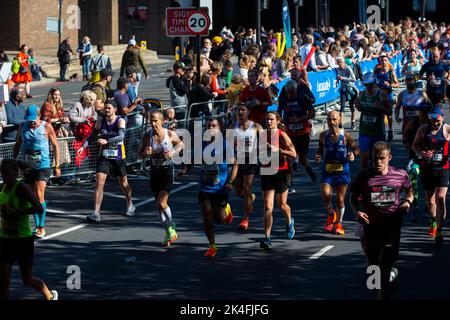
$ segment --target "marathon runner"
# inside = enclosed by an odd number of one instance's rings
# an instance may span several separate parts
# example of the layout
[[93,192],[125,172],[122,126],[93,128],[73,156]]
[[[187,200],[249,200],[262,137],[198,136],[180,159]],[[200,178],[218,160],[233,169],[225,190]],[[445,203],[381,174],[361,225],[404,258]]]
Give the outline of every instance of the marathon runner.
[[132,191],[127,179],[126,160],[126,154],[124,140],[126,132],[126,121],[116,114],[117,110],[117,105],[115,101],[106,100],[104,110],[104,117],[99,118],[96,122],[90,138],[86,140],[82,147],[78,150],[78,154],[82,153],[84,149],[88,147],[90,140],[96,139],[98,133],[100,133],[100,138],[96,141],[100,148],[100,153],[97,165],[96,174],[96,185],[94,202],[95,212],[87,217],[88,222],[101,222],[100,212],[103,198],[103,192],[105,183],[108,176],[112,175],[118,177],[119,185],[123,192],[127,202],[127,207],[126,216],[133,216],[135,211],[135,207],[132,202]]
[[450,132],[450,125],[444,123],[444,113],[440,105],[436,105],[428,116],[432,123],[421,126],[417,132],[412,148],[414,151],[422,156],[422,173],[421,171],[422,182],[425,192],[427,207],[431,215],[431,223],[429,231],[429,235],[434,238],[436,244],[439,245],[443,243],[442,229],[446,215],[446,208],[445,201],[448,188],[449,178],[449,164],[448,160]]
[[[198,195],[198,199],[201,209],[204,225],[205,232],[209,242],[210,247],[204,254],[205,257],[214,257],[217,252],[217,246],[215,240],[214,229],[213,224],[232,224],[233,216],[228,200],[228,188],[231,192],[233,182],[236,178],[238,170],[238,164],[233,154],[229,149],[230,147],[224,138],[222,145],[215,146],[211,149],[209,149],[207,155],[204,154],[206,148],[215,142],[217,138],[221,135],[222,127],[222,123],[217,118],[209,118],[206,125],[207,129],[211,135],[211,141],[203,141],[203,161],[206,155],[215,160],[208,164],[204,161],[201,167],[200,179]],[[185,166],[178,174],[178,176],[185,175],[192,166]],[[228,166],[232,166],[231,173]],[[231,154],[231,158],[226,157]]]
[[142,159],[148,156],[152,157],[151,158],[150,181],[151,189],[155,197],[158,211],[160,216],[161,222],[164,226],[166,231],[162,246],[169,247],[178,237],[176,230],[176,226],[173,220],[171,209],[168,204],[169,194],[173,186],[174,172],[174,165],[172,159],[174,155],[180,153],[184,145],[175,132],[167,129],[163,128],[164,116],[160,110],[155,110],[150,113],[150,119],[151,129],[142,138],[139,154]]
[[[381,289],[377,298],[384,300],[389,299],[390,291],[390,278],[393,265],[398,259],[402,221],[404,215],[408,212],[413,200],[413,191],[407,174],[403,169],[399,169],[389,166],[392,156],[390,143],[379,141],[373,147],[373,167],[362,170],[355,179],[350,188],[351,195],[350,204],[359,221],[363,227],[363,234],[361,238],[361,243],[369,265],[379,265],[381,273]],[[406,192],[406,198],[402,200],[400,196],[402,192]]]
[[239,228],[245,231],[249,226],[249,217],[253,210],[253,203],[256,197],[252,190],[253,182],[255,175],[257,175],[259,171],[259,165],[257,161],[257,141],[258,131],[262,130],[261,125],[250,120],[249,119],[250,112],[248,107],[244,104],[239,104],[237,110],[237,119],[234,124],[229,125],[229,129],[233,129],[235,144],[235,151],[239,165],[237,177],[233,184],[236,195],[244,199],[244,215],[242,220],[239,225]]
[[[334,229],[336,234],[345,235],[345,231],[342,225],[345,209],[345,197],[348,185],[351,181],[349,163],[355,160],[355,157],[359,155],[359,150],[351,134],[345,131],[342,127],[342,122],[340,115],[337,111],[331,111],[327,116],[328,129],[320,134],[319,139],[319,147],[315,157],[317,164],[323,159],[322,181],[321,190],[322,196],[328,217],[325,226],[325,230],[331,233]],[[334,187],[336,194],[336,209],[333,208],[332,201],[332,192]]]
[[309,121],[315,118],[315,111],[311,101],[305,92],[303,86],[298,86],[297,82],[293,80],[289,80],[284,87],[285,91],[284,99],[280,94],[280,97],[278,111],[282,116],[286,131],[288,135],[295,147],[296,152],[299,157],[302,164],[313,182],[317,181],[317,177],[309,164],[308,157],[311,127]]
[[42,280],[32,276],[34,257],[34,243],[33,234],[30,229],[29,220],[29,215],[44,212],[44,208],[39,199],[27,185],[18,179],[19,169],[25,169],[27,165],[22,162],[12,159],[3,159],[0,166],[0,170],[3,181],[3,186],[0,193],[1,219],[0,222],[0,300],[9,300],[9,289],[13,263],[18,262],[24,285],[30,286],[34,289],[42,294],[46,300],[58,300],[58,292],[55,290],[50,291]]
[[[290,160],[296,157],[295,147],[287,134],[279,128],[281,123],[281,117],[277,111],[269,111],[266,116],[267,130],[268,128],[267,142],[271,152],[279,153],[279,164],[276,175],[261,175],[261,185],[264,201],[264,229],[265,237],[260,243],[260,247],[267,250],[273,246],[270,238],[273,221],[273,215],[274,199],[276,194],[277,202],[286,219],[286,238],[293,239],[295,232],[294,220],[291,215],[291,207],[287,204],[288,192],[292,178],[292,171],[290,167]],[[264,166],[270,167],[270,164]]]
[[361,169],[368,168],[371,157],[371,152],[374,144],[378,141],[385,141],[385,128],[384,119],[385,115],[392,115],[392,110],[391,105],[388,100],[386,93],[376,87],[376,80],[373,73],[366,73],[363,77],[362,83],[366,88],[360,93],[355,105],[356,109],[361,112],[359,130],[359,146],[361,154]]
[[[417,88],[417,84],[415,76],[413,73],[407,73],[405,77],[406,89],[400,92],[397,98],[397,101],[395,109],[395,119],[397,123],[402,122],[402,131],[403,133],[407,125],[410,121],[419,117],[420,110],[423,109],[423,104],[429,104],[431,107],[431,103],[428,98],[425,92],[421,89]],[[403,115],[403,119],[400,118],[400,109],[402,109]]]
[[[381,64],[377,65],[374,70],[374,74],[377,80],[377,86],[387,94],[389,104],[391,109],[394,103],[394,97],[393,88],[397,88],[400,86],[393,68],[389,61],[389,57],[383,52],[380,56]],[[392,115],[387,115],[389,128],[388,136],[387,140],[390,142],[393,138]]]
[[36,226],[33,232],[36,237],[42,239],[45,235],[45,225],[46,211],[45,190],[51,174],[51,166],[49,140],[52,145],[55,158],[55,176],[58,177],[61,175],[60,165],[60,149],[55,132],[51,123],[39,120],[39,109],[36,105],[32,105],[27,108],[25,120],[19,127],[18,133],[13,151],[13,159],[17,158],[21,149],[26,161],[30,162],[31,169],[24,171],[24,181],[34,192],[38,198],[43,208],[43,212],[34,214]]
[[440,103],[444,99],[446,91],[447,83],[450,74],[449,71],[449,66],[441,62],[441,53],[439,49],[435,49],[431,56],[431,60],[424,64],[421,69],[420,72],[422,79],[427,81],[427,85],[426,92],[433,105]]

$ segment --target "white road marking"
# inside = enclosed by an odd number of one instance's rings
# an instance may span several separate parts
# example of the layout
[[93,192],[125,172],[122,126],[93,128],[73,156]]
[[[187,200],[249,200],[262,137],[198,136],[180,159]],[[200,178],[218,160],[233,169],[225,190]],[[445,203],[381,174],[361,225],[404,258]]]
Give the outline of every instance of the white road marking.
[[[104,192],[103,194],[107,196],[113,197],[115,198],[126,199],[124,195],[119,195],[109,192]],[[82,191],[84,192],[95,193],[95,191],[96,190],[86,189]],[[138,201],[142,199],[139,198],[136,198],[132,197],[133,202],[134,201]]]
[[[70,228],[47,236],[47,234],[44,239],[40,240],[39,242],[42,241],[51,239],[83,228],[89,225],[90,224],[81,224]],[[77,217],[85,218],[86,216],[75,215],[71,215],[67,212],[59,210],[51,209],[47,209],[47,212],[52,213],[63,214],[67,214],[68,217],[74,217],[79,218]],[[171,191],[171,194],[181,191],[199,183],[195,182],[192,182],[188,184],[175,189]],[[137,208],[151,202],[155,201],[154,197],[151,198],[146,200],[139,203],[135,204],[136,209]]]
[[318,259],[328,251],[332,249],[333,247],[334,249],[334,245],[328,245],[326,246],[309,258],[310,259]]

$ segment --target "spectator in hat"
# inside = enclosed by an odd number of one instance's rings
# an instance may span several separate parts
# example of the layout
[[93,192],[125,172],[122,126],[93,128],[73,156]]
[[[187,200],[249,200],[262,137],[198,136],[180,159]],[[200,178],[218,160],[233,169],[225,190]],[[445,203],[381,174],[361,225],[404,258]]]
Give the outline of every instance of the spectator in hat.
[[176,116],[177,120],[184,111],[183,108],[175,108],[180,106],[188,106],[188,94],[189,94],[193,78],[195,73],[188,69],[186,67],[184,63],[178,60],[173,66],[173,75],[169,77],[166,81],[166,87],[169,88],[170,93],[170,103],[171,107],[176,109],[175,112],[179,114]]
[[128,43],[127,48],[122,57],[120,72],[120,77],[124,76],[125,69],[130,66],[136,67],[137,71],[137,83],[136,85],[138,88],[142,73],[143,72],[147,80],[149,78],[148,74],[148,70],[145,64],[144,59],[141,52],[134,39],[131,39]]

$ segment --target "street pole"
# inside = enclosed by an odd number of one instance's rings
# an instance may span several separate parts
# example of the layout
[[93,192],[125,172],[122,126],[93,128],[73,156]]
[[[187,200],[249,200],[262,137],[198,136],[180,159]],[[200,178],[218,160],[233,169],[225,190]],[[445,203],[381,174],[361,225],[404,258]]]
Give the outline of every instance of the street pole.
[[299,6],[298,3],[295,7],[295,31],[298,36],[299,33],[298,31],[299,27],[299,16],[298,14],[299,10]]
[[62,4],[63,0],[59,0],[59,5],[58,12],[59,10],[58,17],[58,48],[62,40],[62,32],[61,28],[62,12]]
[[256,31],[257,45],[260,45],[261,41],[261,0],[255,0],[256,2],[257,16]]
[[[199,84],[200,84],[201,75],[200,72],[200,64],[201,46],[201,39],[200,35],[197,35],[196,38],[196,64],[197,70],[195,82]],[[197,10],[200,10],[200,0],[195,0],[196,4]]]
[[422,20],[425,21],[426,4],[426,0],[422,0]]
[[386,0],[386,23],[389,23],[389,0]]

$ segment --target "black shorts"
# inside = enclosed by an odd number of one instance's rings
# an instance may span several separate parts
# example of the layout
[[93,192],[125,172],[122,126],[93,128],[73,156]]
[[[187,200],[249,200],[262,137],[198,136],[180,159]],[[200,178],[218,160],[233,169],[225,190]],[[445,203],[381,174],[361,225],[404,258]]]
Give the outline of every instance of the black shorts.
[[240,177],[250,175],[257,175],[259,172],[259,165],[257,164],[239,164],[238,167],[238,171],[237,176]]
[[49,168],[44,168],[46,169],[29,170],[25,171],[23,175],[23,179],[24,183],[28,184],[32,184],[36,182],[37,181],[41,181],[48,182],[50,178],[51,174],[51,169]]
[[103,157],[99,158],[97,166],[96,173],[103,173],[107,175],[111,175],[117,177],[123,177],[127,175],[127,167],[126,160],[121,160],[102,158]]
[[443,100],[445,93],[444,91],[438,92],[428,91],[426,92],[428,97],[433,104],[433,105],[441,103],[442,99]]
[[204,201],[209,200],[212,206],[220,208],[225,208],[228,202],[228,193],[210,193],[198,191],[198,201],[201,205]]
[[29,267],[33,266],[34,256],[34,241],[33,237],[28,237],[24,238],[11,239],[7,238],[0,238],[0,263],[6,263],[12,265],[16,262],[21,267]]
[[154,194],[164,191],[169,193],[172,189],[174,177],[174,168],[171,164],[170,166],[164,166],[158,167],[153,165],[150,170],[150,181],[151,189]]
[[421,172],[421,179],[424,190],[429,191],[427,190],[432,190],[438,187],[448,187],[449,181],[449,169],[434,169],[427,166],[423,166]]
[[291,187],[292,179],[292,175],[290,170],[280,170],[274,175],[261,175],[261,187],[262,191],[275,190],[275,193],[280,194],[287,190]]
[[398,260],[399,256],[400,240],[400,232],[394,237],[391,236],[386,239],[383,239],[377,236],[372,235],[369,233],[365,232],[361,240],[362,247],[367,258],[369,265],[391,265]]
[[310,134],[302,134],[304,135],[296,136],[290,136],[292,142],[295,148],[297,155],[302,156],[307,156],[309,151],[310,138]]

